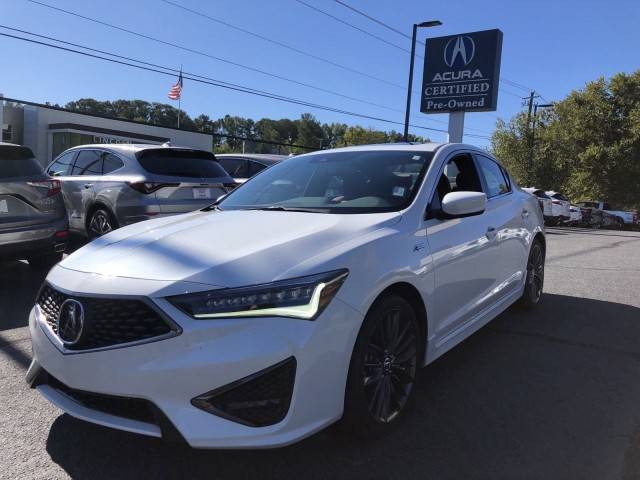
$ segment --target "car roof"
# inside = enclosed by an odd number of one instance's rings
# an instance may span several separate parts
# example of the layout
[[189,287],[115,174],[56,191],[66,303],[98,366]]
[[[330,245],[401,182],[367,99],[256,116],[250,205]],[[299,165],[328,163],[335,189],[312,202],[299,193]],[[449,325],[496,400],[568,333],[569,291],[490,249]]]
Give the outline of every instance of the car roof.
[[132,143],[130,144],[85,144],[69,148],[65,151],[72,151],[86,149],[99,149],[111,151],[122,154],[134,154],[141,151],[149,149],[177,149],[190,150],[207,151],[201,149],[189,147],[163,144],[140,144]]
[[[393,150],[432,152],[445,145],[451,145],[453,144],[431,142],[423,143],[399,142],[394,143],[372,144],[342,147],[329,150],[333,152],[368,151],[393,151]],[[318,150],[320,151],[309,152],[310,155],[326,153],[328,150]],[[478,148],[468,145],[463,146],[476,150]]]
[[239,158],[253,160],[257,161],[264,164],[273,164],[278,163],[289,157],[288,155],[268,154],[255,154],[233,153],[227,154],[215,154],[216,158],[222,159],[227,158]]

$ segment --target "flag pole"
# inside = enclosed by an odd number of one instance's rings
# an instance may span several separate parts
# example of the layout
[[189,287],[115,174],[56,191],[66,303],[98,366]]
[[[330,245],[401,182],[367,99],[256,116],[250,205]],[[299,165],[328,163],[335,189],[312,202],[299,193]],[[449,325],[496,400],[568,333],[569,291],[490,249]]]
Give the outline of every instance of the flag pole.
[[[181,91],[178,99],[179,103],[178,114],[178,123],[177,128],[180,129],[180,125],[181,107],[181,101],[182,91]],[[180,78],[182,75],[182,65],[181,63],[180,72]]]

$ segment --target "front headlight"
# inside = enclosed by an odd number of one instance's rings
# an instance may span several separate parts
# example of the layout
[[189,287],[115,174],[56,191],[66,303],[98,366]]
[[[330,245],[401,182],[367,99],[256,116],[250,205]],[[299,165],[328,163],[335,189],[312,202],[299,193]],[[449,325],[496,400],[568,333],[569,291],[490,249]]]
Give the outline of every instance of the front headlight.
[[342,269],[324,273],[265,284],[236,288],[229,288],[167,297],[168,301],[181,310],[196,319],[207,319],[241,317],[273,316],[290,317],[311,320],[315,319],[331,301],[348,275],[348,270]]

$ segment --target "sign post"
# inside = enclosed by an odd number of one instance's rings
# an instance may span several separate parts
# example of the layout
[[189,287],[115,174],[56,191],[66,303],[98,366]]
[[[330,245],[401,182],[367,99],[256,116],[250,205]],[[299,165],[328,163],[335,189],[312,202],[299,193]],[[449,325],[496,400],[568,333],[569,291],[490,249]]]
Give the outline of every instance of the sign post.
[[497,107],[501,54],[503,34],[499,29],[489,30],[427,39],[426,47],[422,91],[421,112],[426,114],[449,113],[449,142],[462,142],[465,112],[476,112],[495,111]]

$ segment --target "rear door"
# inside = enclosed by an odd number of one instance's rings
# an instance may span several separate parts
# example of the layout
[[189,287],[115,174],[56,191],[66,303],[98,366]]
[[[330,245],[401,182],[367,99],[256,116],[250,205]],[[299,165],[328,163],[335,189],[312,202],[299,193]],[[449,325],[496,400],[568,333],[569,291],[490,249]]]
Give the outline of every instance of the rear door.
[[212,153],[198,150],[183,149],[159,148],[142,150],[137,155],[138,162],[145,172],[147,177],[153,188],[161,213],[166,214],[185,213],[199,209],[211,204],[219,197],[225,194],[232,184],[233,180],[218,162]]
[[34,156],[30,149],[20,146],[6,145],[0,145],[0,232],[25,227],[48,223],[64,217],[64,206],[59,195],[59,182],[48,177]]
[[529,222],[534,218],[535,212],[530,212],[524,196],[515,195],[508,172],[492,158],[481,154],[475,154],[476,159],[487,196],[487,205],[485,213],[492,229],[495,233],[494,245],[491,256],[496,268],[497,276],[497,281],[492,292],[494,301],[497,301],[520,287],[524,279],[528,249],[527,239],[529,234]]

